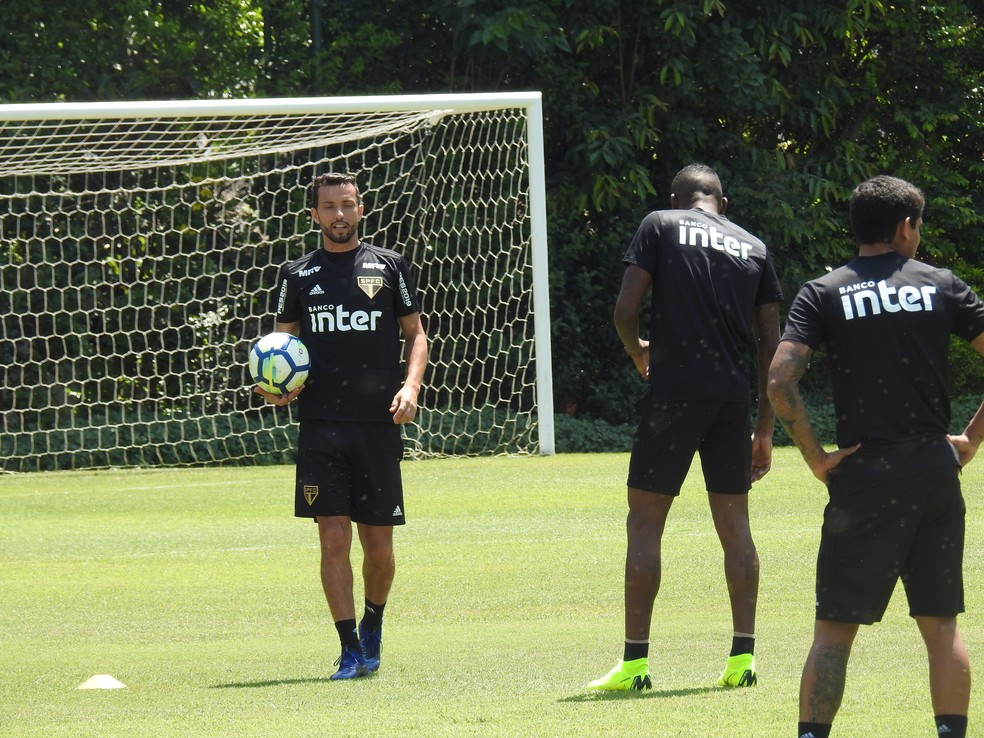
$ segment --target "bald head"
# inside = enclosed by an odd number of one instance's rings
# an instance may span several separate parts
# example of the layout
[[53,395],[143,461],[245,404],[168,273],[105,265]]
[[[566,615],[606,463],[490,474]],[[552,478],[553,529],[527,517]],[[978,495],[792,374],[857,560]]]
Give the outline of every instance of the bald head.
[[707,210],[712,210],[717,213],[724,213],[728,202],[724,197],[720,180],[713,168],[703,164],[692,164],[680,170],[674,178],[671,185],[671,206],[675,208],[687,209],[697,207]]

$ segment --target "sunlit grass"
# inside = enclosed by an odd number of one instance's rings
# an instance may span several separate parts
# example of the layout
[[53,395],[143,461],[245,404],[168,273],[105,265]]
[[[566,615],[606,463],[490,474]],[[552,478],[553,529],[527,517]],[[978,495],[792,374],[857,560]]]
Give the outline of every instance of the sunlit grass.
[[[609,736],[789,736],[794,731],[799,674],[812,633],[814,561],[825,494],[792,449],[778,449],[773,472],[752,491],[753,528],[762,563],[757,652],[761,683],[753,690],[727,691],[713,686],[729,648],[731,631],[719,549],[696,465],[670,517],[664,544],[664,585],[655,609],[652,654],[654,691],[644,695],[588,695],[582,687],[608,670],[621,655],[626,455],[561,455],[556,457],[440,460],[405,463],[408,525],[397,530],[398,575],[387,609],[382,670],[371,678],[341,684],[327,681],[339,648],[320,589],[315,525],[292,517],[292,469],[287,467],[60,473],[0,477],[0,734],[14,736]],[[862,630],[852,660],[837,735],[929,734],[932,729],[924,654],[899,588],[883,624]],[[973,658],[984,642],[980,587],[984,558],[980,545],[983,474],[972,466],[963,477],[969,512],[966,564],[968,611],[961,621]],[[110,674],[127,686],[118,690],[78,690],[94,674]]]

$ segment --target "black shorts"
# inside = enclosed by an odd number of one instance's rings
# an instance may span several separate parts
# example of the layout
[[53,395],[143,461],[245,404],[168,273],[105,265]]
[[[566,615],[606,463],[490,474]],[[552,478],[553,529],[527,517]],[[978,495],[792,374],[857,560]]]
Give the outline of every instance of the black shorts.
[[627,483],[629,487],[674,496],[678,495],[692,463],[695,453],[699,453],[707,492],[724,494],[747,494],[750,488],[751,440],[749,405],[736,402],[655,402],[647,397],[642,402],[641,418],[634,435]]
[[816,573],[817,619],[863,624],[878,622],[884,614],[898,579],[903,581],[911,616],[952,617],[965,610],[962,569],[965,523],[965,507],[960,488],[958,466],[944,466],[874,486],[859,487],[833,478],[828,486],[830,498],[825,510]]
[[313,518],[319,516],[345,516],[358,523],[386,526],[405,524],[403,492],[400,465],[403,454],[403,441],[400,425],[377,422],[339,422],[319,420],[302,420],[299,424],[295,498],[295,516]]

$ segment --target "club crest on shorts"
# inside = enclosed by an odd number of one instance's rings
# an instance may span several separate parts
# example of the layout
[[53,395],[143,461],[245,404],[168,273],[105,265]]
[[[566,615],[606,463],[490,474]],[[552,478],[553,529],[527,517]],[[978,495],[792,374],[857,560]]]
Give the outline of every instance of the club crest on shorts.
[[383,277],[379,276],[359,276],[357,279],[357,286],[372,300],[384,284]]
[[312,505],[314,501],[317,497],[319,493],[319,489],[317,485],[305,485],[303,488],[303,493],[308,505]]

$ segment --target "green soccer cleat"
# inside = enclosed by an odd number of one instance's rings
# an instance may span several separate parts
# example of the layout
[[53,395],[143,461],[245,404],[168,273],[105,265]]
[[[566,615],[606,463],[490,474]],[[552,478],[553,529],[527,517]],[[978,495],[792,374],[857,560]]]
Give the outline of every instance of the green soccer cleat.
[[648,672],[648,658],[641,658],[626,662],[621,661],[606,675],[591,682],[588,686],[588,690],[607,691],[628,691],[632,690],[639,691],[652,689],[651,681]]
[[725,668],[718,680],[718,685],[725,687],[749,687],[757,685],[754,654],[746,653],[729,657]]

